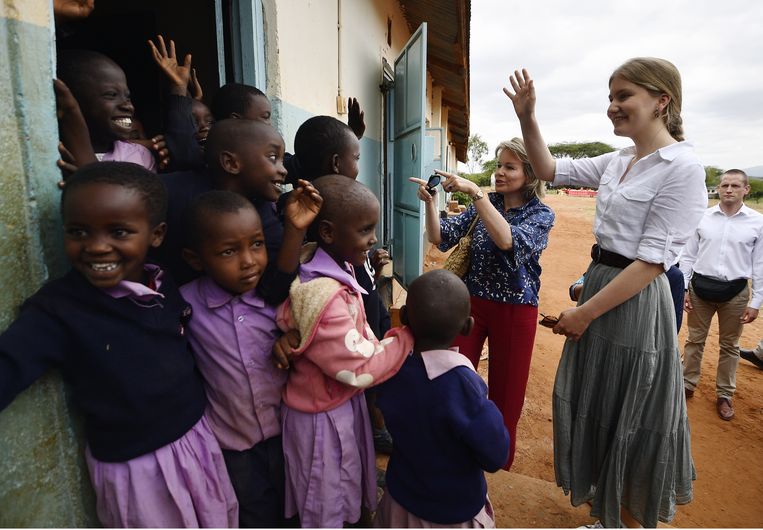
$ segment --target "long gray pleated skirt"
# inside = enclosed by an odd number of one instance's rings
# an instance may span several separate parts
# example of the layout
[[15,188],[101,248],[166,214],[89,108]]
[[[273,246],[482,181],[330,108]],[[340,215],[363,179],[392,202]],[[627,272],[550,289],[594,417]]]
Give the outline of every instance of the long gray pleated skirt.
[[[557,484],[570,494],[572,505],[577,506],[590,501],[592,505],[591,515],[599,518],[606,527],[621,527],[620,506],[625,507],[644,527],[656,527],[658,521],[670,522],[675,514],[677,504],[686,504],[692,500],[692,482],[695,478],[675,323],[675,313],[666,276],[661,275],[637,295],[593,321],[578,343],[569,340],[565,343],[556,377],[553,396],[554,458]],[[580,303],[585,302],[611,281],[622,269],[592,263],[587,272]]]

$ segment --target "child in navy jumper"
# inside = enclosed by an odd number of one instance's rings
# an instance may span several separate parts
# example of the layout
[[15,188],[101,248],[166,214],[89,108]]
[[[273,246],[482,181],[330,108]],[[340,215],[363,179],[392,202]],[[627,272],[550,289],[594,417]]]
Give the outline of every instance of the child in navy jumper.
[[86,458],[97,501],[97,513],[102,524],[111,527],[226,527],[238,524],[238,508],[220,448],[203,414],[207,403],[202,382],[188,347],[185,329],[192,312],[170,279],[160,268],[144,262],[148,248],[160,245],[165,231],[166,191],[157,177],[135,163],[105,162],[85,166],[68,179],[62,195],[65,250],[73,269],[62,278],[47,283],[25,303],[18,318],[0,337],[0,410],[48,369],[57,366],[73,387],[75,401],[84,415],[87,441]]
[[208,167],[206,172],[188,171],[159,175],[167,187],[169,196],[168,215],[168,231],[164,243],[154,255],[157,260],[168,268],[180,285],[201,276],[182,257],[182,250],[187,242],[185,224],[188,208],[196,196],[215,189],[236,192],[248,198],[258,211],[263,227],[269,262],[262,281],[257,285],[258,293],[271,305],[280,304],[288,295],[289,286],[296,274],[297,264],[281,251],[285,236],[284,227],[275,210],[275,201],[279,198],[286,173],[283,163],[284,143],[280,134],[270,125],[255,120],[227,119],[214,123],[207,138],[205,151]]
[[[295,137],[295,155],[297,171],[305,180],[312,181],[323,175],[338,174],[357,180],[359,173],[360,145],[357,134],[352,127],[332,117],[326,116],[316,116],[305,121],[299,128]],[[369,253],[364,263],[355,267],[355,276],[359,283],[368,293],[363,296],[364,306],[369,324],[377,337],[382,337],[390,328],[390,317],[377,292],[375,281],[378,272],[390,259],[385,249],[377,249]],[[356,112],[360,113],[362,123],[362,113],[358,108]],[[295,177],[290,174],[288,178]]]
[[[284,468],[280,419],[281,393],[286,380],[286,372],[276,368],[271,361],[271,350],[275,341],[281,334],[276,323],[276,308],[267,304],[255,291],[268,262],[263,226],[256,209],[246,198],[233,192],[217,190],[201,194],[191,206],[188,229],[191,239],[184,253],[191,266],[207,275],[183,286],[180,293],[193,307],[194,317],[189,325],[189,338],[200,370],[205,380],[209,402],[206,416],[219,443],[239,502],[240,527],[280,527],[284,521]],[[296,268],[305,231],[320,209],[321,197],[310,184],[296,190],[286,217],[283,251],[290,248]]]
[[407,296],[407,303],[401,310],[401,321],[410,327],[415,339],[414,350],[395,376],[377,388],[377,400],[395,442],[387,471],[387,488],[376,514],[375,527],[430,527],[434,524],[458,527],[494,527],[494,521],[483,471],[494,472],[500,469],[508,459],[509,435],[498,408],[487,396],[487,386],[465,357],[447,348],[458,334],[469,335],[474,322],[470,314],[469,293],[464,283],[448,270],[434,270],[419,277],[411,283]]

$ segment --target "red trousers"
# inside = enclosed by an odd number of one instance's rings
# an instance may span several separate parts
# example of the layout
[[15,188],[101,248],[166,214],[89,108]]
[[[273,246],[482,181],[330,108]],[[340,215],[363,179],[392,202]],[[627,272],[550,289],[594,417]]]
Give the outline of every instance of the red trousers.
[[516,444],[516,427],[522,412],[537,325],[538,310],[536,306],[495,302],[471,296],[471,313],[475,320],[475,326],[469,336],[458,336],[453,345],[459,347],[459,351],[469,358],[476,370],[485,339],[488,338],[489,354],[489,364],[488,377],[489,397],[497,406],[501,412],[510,435],[510,455],[504,469],[508,471],[513,462]]

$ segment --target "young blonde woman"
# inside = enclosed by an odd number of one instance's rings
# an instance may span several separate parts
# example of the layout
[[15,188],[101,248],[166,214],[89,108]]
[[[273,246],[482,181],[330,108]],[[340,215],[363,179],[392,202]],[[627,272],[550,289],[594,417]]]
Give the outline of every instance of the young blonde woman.
[[616,135],[631,138],[634,146],[590,159],[554,159],[543,141],[535,116],[535,94],[533,82],[525,69],[509,77],[513,90],[504,89],[520,121],[531,164],[539,178],[560,185],[575,185],[599,188],[593,232],[597,240],[577,307],[563,311],[553,332],[568,336],[560,361],[553,394],[555,472],[558,483],[576,506],[588,501],[604,527],[643,525],[649,527],[672,520],[677,505],[691,502],[694,475],[674,311],[665,272],[673,263],[707,207],[704,170],[691,145],[683,140],[681,113],[681,82],[679,72],[671,62],[655,58],[633,58],[616,69],[610,78],[608,115]]
[[475,216],[480,215],[474,229],[470,253],[470,268],[464,279],[471,295],[471,313],[475,320],[475,325],[470,335],[458,338],[454,344],[477,368],[484,341],[489,338],[489,398],[499,407],[510,435],[510,455],[504,469],[508,470],[512,465],[516,444],[516,427],[522,411],[537,323],[541,267],[539,263],[540,253],[547,247],[548,233],[554,222],[554,212],[540,201],[544,191],[544,183],[534,176],[522,139],[516,138],[501,143],[496,150],[498,165],[495,174],[495,192],[485,194],[475,183],[452,174],[438,171],[445,179],[442,185],[446,191],[460,191],[471,195],[473,202],[462,215],[439,220],[436,202],[421,179],[409,179],[419,185],[418,196],[426,205],[426,230],[429,241],[444,251],[454,246],[466,233]]

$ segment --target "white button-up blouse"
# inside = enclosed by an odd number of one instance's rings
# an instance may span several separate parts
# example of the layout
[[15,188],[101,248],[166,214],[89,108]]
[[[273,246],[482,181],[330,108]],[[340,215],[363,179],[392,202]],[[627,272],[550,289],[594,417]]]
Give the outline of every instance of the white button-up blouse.
[[574,159],[565,158],[556,160],[555,186],[573,185],[598,189],[593,230],[597,242],[602,248],[629,258],[662,265],[666,270],[675,263],[684,245],[697,226],[707,206],[707,191],[705,185],[705,172],[690,143],[683,141],[661,148],[637,161],[623,180],[622,177],[635,154],[635,146],[592,158]]

